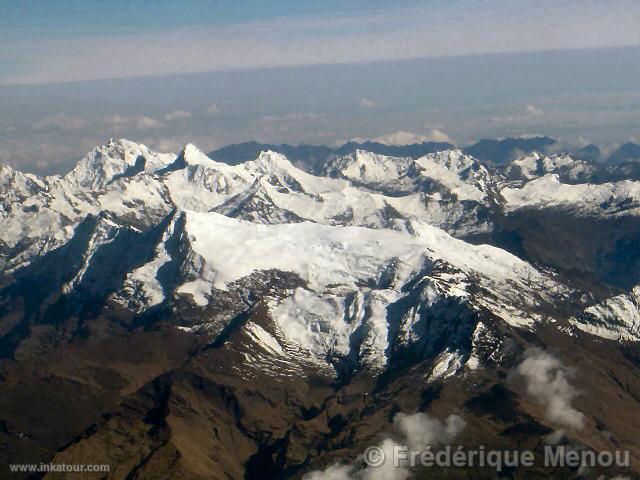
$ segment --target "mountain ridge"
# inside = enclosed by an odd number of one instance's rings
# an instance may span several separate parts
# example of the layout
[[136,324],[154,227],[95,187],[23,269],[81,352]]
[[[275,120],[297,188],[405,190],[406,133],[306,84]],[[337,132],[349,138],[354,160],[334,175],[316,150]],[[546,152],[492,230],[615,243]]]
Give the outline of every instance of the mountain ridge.
[[[271,150],[285,155],[294,162],[298,162],[300,167],[312,173],[320,173],[329,159],[334,156],[342,156],[353,153],[357,150],[362,150],[389,156],[418,158],[429,153],[455,148],[453,144],[445,142],[427,142],[404,145],[389,145],[371,141],[360,142],[350,141],[336,147],[301,144],[297,146],[285,144],[266,144],[254,141],[249,141],[221,147],[207,154],[211,157],[232,165],[255,159],[261,151]],[[468,154],[477,158],[486,164],[503,166],[520,157],[537,152],[541,154],[551,154],[558,150],[558,141],[549,136],[494,139],[482,139],[474,144],[459,148]],[[632,142],[627,142],[616,149],[607,157],[603,156],[602,151],[595,145],[591,144],[577,149],[566,148],[562,151],[590,163],[617,163],[636,162],[640,157],[638,153],[638,145]]]
[[[158,474],[199,478],[299,478],[340,458],[353,459],[390,427],[397,411],[425,411],[437,418],[460,413],[468,424],[461,440],[472,446],[475,437],[498,448],[517,440],[534,449],[541,435],[516,433],[532,425],[544,432],[562,431],[576,445],[600,450],[624,445],[640,467],[640,448],[633,436],[640,380],[637,286],[640,282],[640,181],[632,179],[599,183],[583,161],[564,155],[531,154],[505,166],[488,165],[459,149],[440,150],[417,157],[396,157],[359,150],[330,159],[319,176],[302,170],[280,153],[268,150],[237,166],[213,160],[189,143],[177,154],[159,154],[127,140],[114,140],[91,151],[67,176],[38,178],[7,171],[4,187],[10,194],[0,213],[0,409],[2,456],[34,461],[70,461],[88,457],[116,465],[115,478],[159,478]],[[586,395],[576,400],[580,420],[565,425],[511,380],[531,352],[542,347],[579,373],[579,389],[602,394],[615,409],[603,409]],[[41,415],[58,427],[54,436],[27,420]],[[490,395],[503,395],[508,409],[493,412]],[[23,401],[38,391],[38,403]],[[236,452],[223,458],[213,452]]]

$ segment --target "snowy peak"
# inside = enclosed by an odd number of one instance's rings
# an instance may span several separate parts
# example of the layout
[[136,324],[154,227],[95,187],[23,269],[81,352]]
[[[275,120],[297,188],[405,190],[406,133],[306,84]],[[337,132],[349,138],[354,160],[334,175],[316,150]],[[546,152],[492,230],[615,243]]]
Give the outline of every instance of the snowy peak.
[[422,177],[430,180],[438,184],[456,196],[458,200],[469,200],[481,203],[486,203],[493,187],[493,183],[490,172],[475,159],[457,149],[433,153],[420,158],[416,162],[420,168]]
[[432,153],[418,159],[418,163],[422,159],[428,159],[431,163],[436,164],[452,172],[460,174],[470,169],[476,169],[483,168],[477,160],[470,156],[465,154],[460,149],[451,149],[438,152]]
[[369,184],[383,184],[399,180],[402,177],[410,175],[410,168],[415,162],[409,158],[396,158],[368,152],[361,150],[356,150],[354,153],[333,159],[326,167],[325,172],[327,176],[342,178],[360,183]]
[[583,314],[572,319],[571,323],[581,330],[594,335],[613,340],[634,341],[640,341],[640,285],[636,285],[628,294],[618,295],[586,309]]
[[35,175],[27,173],[23,173],[14,169],[8,165],[0,165],[0,184],[7,190],[11,188],[11,187],[20,188],[27,184],[33,184],[42,188],[45,186],[45,180]]
[[123,177],[129,177],[145,171],[151,171],[166,166],[175,156],[171,154],[157,154],[150,151],[145,145],[139,144],[123,139],[111,140],[105,145],[97,147],[80,161],[73,170],[64,177],[63,181],[73,187],[94,190],[102,190],[111,182]]
[[188,142],[177,156],[176,162],[188,166],[197,166],[199,165],[208,168],[216,168],[221,167],[219,163],[211,159],[194,145]]
[[618,182],[598,184],[566,184],[561,182],[559,175],[555,174],[548,174],[526,183],[520,188],[507,187],[500,191],[507,203],[506,208],[511,211],[523,208],[553,208],[570,209],[580,214],[591,215],[638,215],[640,211],[640,182],[626,180]]
[[565,181],[573,183],[587,180],[595,171],[595,166],[590,163],[574,159],[571,155],[564,153],[548,156],[535,152],[531,154],[514,160],[507,170],[508,177],[514,180],[518,180],[529,181],[543,176],[550,173],[557,174]]
[[287,170],[296,169],[290,161],[283,155],[273,151],[268,150],[261,152],[256,160],[245,163],[245,167],[249,170],[255,170],[264,173],[270,173],[275,169],[280,169]]
[[359,150],[349,155],[333,159],[326,168],[325,175],[348,180],[357,186],[393,196],[407,195],[418,192],[449,196],[453,195],[460,200],[470,200],[485,204],[490,186],[490,174],[478,161],[459,150],[453,149],[426,155],[415,160],[408,157],[402,158],[385,156]]
[[252,161],[247,162],[241,165],[245,172],[250,175],[253,179],[261,179],[284,191],[286,190],[303,191],[302,183],[307,179],[312,177],[296,167],[283,155],[272,151],[265,151],[260,153],[257,159]]
[[31,174],[25,174],[16,170],[6,165],[0,165],[0,205],[2,210],[6,210],[10,209],[12,205],[40,192],[48,188],[48,184],[46,180]]
[[[201,273],[213,288],[225,290],[232,283],[261,270],[277,270],[296,274],[313,291],[320,292],[329,289],[358,289],[365,284],[373,288],[399,288],[412,279],[427,265],[443,262],[468,275],[486,278],[486,291],[492,291],[495,285],[509,282],[520,292],[541,292],[544,285],[555,284],[526,263],[511,254],[490,246],[474,246],[453,238],[441,230],[416,221],[411,223],[408,231],[385,229],[372,229],[354,226],[345,227],[322,225],[310,222],[288,224],[268,225],[234,219],[215,213],[185,212],[185,230],[191,249],[206,261],[208,272]],[[536,287],[527,286],[528,282],[536,283]],[[393,274],[387,269],[393,263]]]

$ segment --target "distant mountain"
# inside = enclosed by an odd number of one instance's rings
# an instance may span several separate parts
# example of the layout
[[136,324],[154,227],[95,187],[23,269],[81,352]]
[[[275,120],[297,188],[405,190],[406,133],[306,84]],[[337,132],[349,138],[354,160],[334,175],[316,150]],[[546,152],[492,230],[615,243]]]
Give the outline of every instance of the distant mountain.
[[[261,152],[272,151],[286,156],[297,167],[311,174],[322,174],[334,158],[350,155],[359,150],[390,157],[418,159],[426,155],[455,148],[451,143],[441,142],[427,142],[404,145],[388,145],[372,141],[358,142],[350,141],[336,148],[320,145],[305,145],[272,144],[249,141],[223,147],[208,154],[209,158],[231,165],[237,165],[253,160],[259,156]],[[606,159],[597,145],[590,144],[577,150],[570,150],[573,159],[592,164],[600,163],[602,165],[589,167],[583,165],[579,176],[583,181],[588,178],[592,182],[597,183],[640,178],[640,145],[630,142],[622,145]],[[555,139],[545,136],[525,138],[483,139],[476,143],[461,149],[464,153],[473,157],[488,166],[511,169],[512,162],[536,155],[542,159],[556,151],[558,143]],[[570,176],[564,176],[564,180],[571,182]]]
[[401,145],[387,145],[376,142],[348,142],[338,148],[332,148],[325,146],[305,145],[293,146],[285,144],[276,145],[259,143],[254,141],[229,145],[208,154],[211,158],[231,165],[235,165],[256,159],[262,151],[272,151],[284,155],[293,163],[307,172],[316,173],[321,172],[330,157],[347,155],[353,153],[357,150],[363,150],[373,153],[398,157],[410,157],[416,159],[428,154],[453,148],[451,144],[444,142],[424,142],[419,144]]
[[599,162],[602,158],[602,152],[597,146],[593,144],[589,144],[575,152],[574,155],[577,159],[583,160],[589,162]]
[[[367,141],[362,143],[350,141],[337,148],[313,145],[302,145],[294,146],[286,144],[274,145],[252,141],[229,145],[209,153],[210,158],[232,165],[236,165],[254,159],[263,151],[273,151],[284,155],[293,163],[304,170],[311,173],[320,173],[330,157],[347,155],[359,150],[377,154],[398,157],[419,158],[430,153],[447,150],[453,148],[452,144],[445,142],[427,142],[404,145],[388,145],[376,142]],[[550,147],[556,144],[556,140],[546,137],[491,139],[484,139],[463,149],[465,153],[475,157],[485,163],[498,166],[504,165],[520,156],[530,154],[534,152],[547,153]],[[586,149],[583,155],[594,155],[593,149]]]
[[336,149],[335,153],[339,155],[346,155],[354,152],[357,150],[362,150],[377,154],[390,156],[403,157],[408,157],[416,159],[428,154],[451,149],[455,146],[446,142],[427,142],[404,145],[388,145],[376,142],[367,141],[362,143],[353,142],[349,142]]
[[609,156],[609,162],[613,163],[636,162],[640,162],[640,145],[632,142],[628,142],[622,145]]
[[557,143],[554,139],[545,136],[543,137],[519,138],[506,138],[501,140],[491,139],[483,139],[475,144],[465,148],[464,152],[482,161],[497,165],[504,165],[521,156],[530,154],[534,152],[547,153],[549,149]]
[[[632,164],[640,162],[640,145],[628,141],[615,150],[607,157],[602,152],[599,147],[593,144],[589,144],[577,150],[572,151],[571,154],[574,158],[592,163],[602,162],[603,166],[612,168],[616,170],[625,167],[627,170],[635,168]],[[629,173],[622,173],[620,178],[625,177]]]
[[295,146],[284,144],[277,145],[273,144],[264,144],[252,141],[229,145],[209,153],[210,157],[217,161],[221,161],[230,165],[237,165],[255,159],[264,151],[273,151],[284,155],[295,163],[301,163],[303,166],[308,167],[323,164],[326,159],[335,152],[332,148],[325,146],[303,145]]

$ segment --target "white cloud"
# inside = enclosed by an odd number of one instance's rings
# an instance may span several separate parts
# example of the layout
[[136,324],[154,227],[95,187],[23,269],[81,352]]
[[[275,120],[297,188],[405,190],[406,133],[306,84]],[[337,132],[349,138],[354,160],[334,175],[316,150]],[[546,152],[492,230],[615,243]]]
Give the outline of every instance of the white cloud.
[[556,430],[544,437],[544,440],[545,444],[550,445],[557,445],[563,439],[564,435],[564,431],[562,430]]
[[270,124],[275,124],[283,122],[295,122],[305,120],[315,120],[322,117],[321,115],[311,112],[292,112],[282,115],[266,115],[262,116],[255,121],[255,123],[267,125]]
[[221,110],[220,109],[215,103],[212,103],[208,105],[206,111],[210,114],[215,114],[220,113]]
[[134,123],[134,127],[141,129],[152,129],[159,128],[163,125],[160,122],[150,117],[142,115],[137,115],[139,116],[135,116]]
[[170,121],[189,118],[192,116],[191,113],[183,110],[174,110],[164,115],[164,119],[167,121]]
[[541,109],[531,104],[526,107],[526,111],[527,115],[532,116],[537,116],[545,114],[543,113],[545,112]]
[[156,119],[143,115],[138,115],[124,116],[116,114],[108,115],[104,118],[104,123],[115,132],[118,133],[132,129],[143,130],[147,130],[161,128],[163,125]]
[[438,142],[447,142],[452,143],[452,139],[446,134],[442,131],[438,129],[433,129],[426,135],[429,140],[429,141]]
[[604,145],[600,145],[600,149],[603,157],[607,157],[611,155],[614,151],[621,147],[621,143],[619,142],[613,142]]
[[557,358],[539,349],[531,349],[525,353],[525,358],[516,369],[516,374],[524,378],[526,384],[527,392],[534,397],[546,407],[545,413],[547,418],[551,421],[577,429],[583,428],[584,420],[584,415],[571,406],[571,401],[578,394],[568,381],[569,372]]
[[360,106],[363,108],[372,108],[376,106],[376,104],[375,102],[371,100],[366,98],[362,98],[360,101]]
[[495,124],[502,125],[519,124],[523,124],[525,123],[530,124],[533,119],[532,117],[538,117],[544,115],[544,110],[532,104],[526,106],[524,114],[494,116],[490,117],[490,121]]
[[520,122],[526,119],[526,116],[514,116],[508,115],[506,116],[493,116],[489,119],[492,123],[500,125],[507,124],[512,124]]
[[72,130],[86,128],[87,122],[84,118],[62,114],[43,117],[32,125],[33,129],[39,129],[56,128],[66,130]]
[[354,469],[353,466],[349,465],[334,464],[321,471],[315,471],[308,474],[304,477],[304,480],[350,480]]
[[297,137],[296,132],[303,130],[312,130],[318,134],[321,130],[321,125],[320,120],[324,118],[324,115],[312,112],[291,112],[286,114],[276,115],[264,115],[251,121],[254,130],[250,135],[254,138],[261,139],[267,143],[283,142],[292,141]]
[[437,418],[419,412],[414,414],[398,413],[394,419],[394,425],[400,436],[399,440],[395,441],[391,438],[386,438],[377,446],[384,454],[385,461],[378,467],[361,469],[357,463],[347,465],[335,464],[322,471],[315,471],[305,475],[304,480],[405,480],[409,478],[410,472],[408,465],[395,466],[393,461],[394,445],[408,446],[411,450],[422,450],[429,446],[433,447],[453,442],[466,426],[466,422],[460,417],[453,414],[443,421]]
[[182,149],[183,145],[181,142],[171,139],[161,138],[159,139],[154,139],[146,142],[151,148],[157,151],[165,153],[177,153]]
[[403,435],[406,439],[409,447],[415,450],[419,450],[424,449],[428,446],[433,446],[450,443],[461,433],[466,424],[462,418],[456,415],[452,415],[443,421],[439,419],[423,413],[417,413],[409,415],[402,413],[398,413],[394,419],[394,425]]
[[[406,145],[427,142],[446,142],[453,143],[450,137],[442,131],[438,129],[434,129],[425,134],[417,134],[405,131],[398,131],[377,137],[371,140],[388,145]],[[361,139],[353,139],[356,140],[363,140]]]
[[335,464],[322,471],[314,471],[304,476],[302,480],[403,480],[407,480],[409,476],[409,469],[403,466],[395,466],[393,460],[394,446],[399,444],[388,437],[376,447],[381,450],[386,460],[380,466],[361,469],[358,464],[346,465]]
[[179,153],[186,144],[191,143],[197,146],[197,148],[204,152],[208,152],[220,146],[219,141],[211,135],[194,135],[187,133],[168,136],[153,136],[150,132],[150,136],[143,136],[135,138],[136,141],[148,146],[152,150],[165,153]]
[[393,460],[393,455],[394,447],[397,443],[390,439],[385,439],[378,447],[384,452],[384,456],[386,460],[382,465],[375,468],[365,468],[352,477],[359,480],[406,480],[409,476],[409,469],[403,466],[395,466]]

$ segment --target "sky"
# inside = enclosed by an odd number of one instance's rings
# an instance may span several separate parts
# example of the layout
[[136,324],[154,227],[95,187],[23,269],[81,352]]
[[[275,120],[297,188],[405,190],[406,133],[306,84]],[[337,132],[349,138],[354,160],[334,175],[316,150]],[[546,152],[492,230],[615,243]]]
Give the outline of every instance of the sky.
[[333,144],[352,139],[373,139],[389,143],[405,143],[432,139],[467,144],[484,137],[547,134],[574,145],[596,142],[607,148],[640,137],[640,3],[634,0],[583,1],[517,0],[454,0],[442,1],[326,0],[318,3],[295,0],[226,0],[144,1],[0,0],[0,162],[38,173],[60,173],[70,168],[85,152],[113,137],[126,137],[162,151],[176,151],[189,140],[206,151],[231,143],[253,139],[266,142]]

